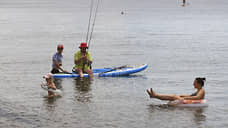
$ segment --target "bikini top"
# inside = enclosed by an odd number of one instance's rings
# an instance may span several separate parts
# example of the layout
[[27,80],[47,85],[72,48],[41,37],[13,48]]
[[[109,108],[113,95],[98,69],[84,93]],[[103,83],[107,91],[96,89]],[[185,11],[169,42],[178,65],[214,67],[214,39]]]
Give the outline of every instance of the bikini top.
[[191,96],[195,96],[199,93],[197,92],[193,93],[192,92]]

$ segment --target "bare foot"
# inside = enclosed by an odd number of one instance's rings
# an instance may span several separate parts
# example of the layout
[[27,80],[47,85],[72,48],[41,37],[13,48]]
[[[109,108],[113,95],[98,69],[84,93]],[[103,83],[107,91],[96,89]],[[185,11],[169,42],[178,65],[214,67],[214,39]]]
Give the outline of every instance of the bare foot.
[[149,90],[148,89],[146,90],[148,94],[150,97],[151,99],[152,97]]
[[150,98],[154,98],[155,97],[155,93],[153,91],[151,87],[150,92],[148,89],[147,92],[149,94]]

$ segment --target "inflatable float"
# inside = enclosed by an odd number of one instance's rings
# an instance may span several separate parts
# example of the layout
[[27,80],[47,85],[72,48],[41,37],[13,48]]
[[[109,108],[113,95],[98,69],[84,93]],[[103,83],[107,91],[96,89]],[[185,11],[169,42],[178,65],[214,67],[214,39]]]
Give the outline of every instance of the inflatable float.
[[200,100],[185,100],[182,102],[181,102],[178,100],[168,102],[168,105],[180,107],[208,107],[208,101],[204,99]]

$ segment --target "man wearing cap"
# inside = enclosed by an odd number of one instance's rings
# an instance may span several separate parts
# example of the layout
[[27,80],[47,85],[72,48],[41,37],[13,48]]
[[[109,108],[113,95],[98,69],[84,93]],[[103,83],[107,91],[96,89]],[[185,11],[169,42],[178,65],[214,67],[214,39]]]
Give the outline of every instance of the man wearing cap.
[[81,43],[80,48],[79,46],[80,50],[81,51],[77,51],[74,56],[74,60],[75,66],[74,68],[76,72],[81,76],[79,77],[83,77],[83,72],[88,73],[89,75],[89,77],[93,77],[93,72],[90,68],[90,66],[92,63],[92,59],[90,54],[87,50],[88,48],[87,43]]
[[53,55],[52,60],[52,68],[51,73],[56,74],[54,73],[59,73],[60,71],[64,72],[68,72],[65,70],[64,70],[61,68],[62,64],[62,57],[63,59],[62,53],[64,48],[62,44],[59,44],[57,47],[57,52]]

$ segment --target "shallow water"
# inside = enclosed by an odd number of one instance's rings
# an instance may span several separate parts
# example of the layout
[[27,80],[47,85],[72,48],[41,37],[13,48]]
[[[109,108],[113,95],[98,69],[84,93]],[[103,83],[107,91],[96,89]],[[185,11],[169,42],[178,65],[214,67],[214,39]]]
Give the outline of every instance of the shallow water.
[[[114,67],[129,64],[139,64],[146,63],[150,66],[144,71],[127,77],[104,78],[84,79],[59,79],[55,81],[57,86],[62,92],[62,96],[52,99],[46,99],[47,92],[39,87],[43,80],[42,76],[51,70],[51,57],[56,51],[56,45],[60,43],[64,44],[64,68],[70,71],[73,66],[73,55],[78,49],[80,42],[85,40],[89,14],[89,1],[69,0],[62,1],[56,0],[24,0],[18,1],[14,0],[0,1],[0,72],[1,77],[0,102],[0,127],[71,127],[111,127],[165,127],[200,127],[219,127],[224,128],[228,127],[227,119],[228,115],[226,86],[228,73],[228,4],[226,0],[191,0],[186,7],[181,7],[181,1],[161,0],[163,1],[147,0],[138,1],[134,0],[102,0],[97,17],[90,49],[94,61],[93,68]],[[152,86],[156,92],[164,94],[190,94],[195,91],[192,84],[194,78],[199,76],[208,78],[205,87],[207,98],[209,102],[209,107],[196,109],[168,107],[165,101],[150,99],[144,91]],[[124,14],[120,15],[123,10]]]

